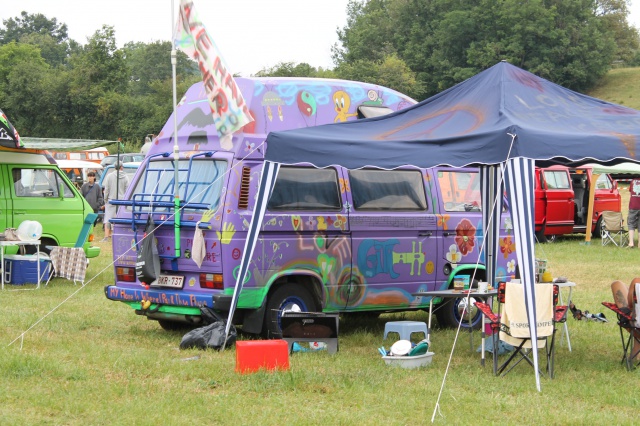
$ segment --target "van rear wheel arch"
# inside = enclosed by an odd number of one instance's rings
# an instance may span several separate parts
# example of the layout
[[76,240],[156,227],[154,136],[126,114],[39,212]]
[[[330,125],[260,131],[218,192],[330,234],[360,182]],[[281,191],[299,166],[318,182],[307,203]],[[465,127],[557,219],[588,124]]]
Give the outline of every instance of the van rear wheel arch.
[[318,296],[320,293],[319,285],[313,277],[305,276],[300,276],[294,277],[290,276],[275,282],[269,292],[266,301],[266,305],[262,330],[263,337],[268,338],[282,338],[282,333],[280,325],[280,320],[283,310],[317,312],[322,310],[322,305]]
[[[53,238],[47,237],[41,237],[41,243],[39,247],[39,251],[48,255],[50,255],[52,249],[58,246],[58,243]],[[25,254],[36,254],[36,246],[27,245],[25,248]]]
[[[460,297],[458,298],[446,298],[439,305],[435,312],[438,323],[441,327],[450,328],[457,328],[459,323],[463,329],[468,329],[469,325],[468,314],[466,310],[464,317],[462,316],[463,308],[467,307],[466,297]],[[474,271],[473,269],[465,269],[457,271],[451,275],[468,275],[470,278],[473,277],[472,287],[477,287],[477,282],[485,280],[486,271],[478,269]],[[469,311],[471,314],[471,327],[475,328],[479,328],[482,320],[482,314],[474,305],[475,299],[471,297]],[[453,289],[453,280],[451,280],[450,289]]]

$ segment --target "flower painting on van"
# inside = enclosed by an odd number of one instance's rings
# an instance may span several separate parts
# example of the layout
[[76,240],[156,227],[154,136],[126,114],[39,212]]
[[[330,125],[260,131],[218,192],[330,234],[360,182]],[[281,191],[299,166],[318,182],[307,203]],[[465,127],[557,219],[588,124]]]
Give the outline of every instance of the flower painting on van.
[[456,233],[455,240],[456,244],[462,255],[466,255],[472,252],[475,245],[475,239],[476,229],[471,222],[467,219],[462,219],[456,228]]
[[462,259],[462,255],[458,250],[458,249],[457,245],[453,244],[449,247],[449,251],[446,254],[446,259],[453,264],[455,264],[459,263]]
[[506,236],[508,237],[501,238],[500,241],[500,250],[506,260],[515,250],[515,245],[512,241],[511,236]]

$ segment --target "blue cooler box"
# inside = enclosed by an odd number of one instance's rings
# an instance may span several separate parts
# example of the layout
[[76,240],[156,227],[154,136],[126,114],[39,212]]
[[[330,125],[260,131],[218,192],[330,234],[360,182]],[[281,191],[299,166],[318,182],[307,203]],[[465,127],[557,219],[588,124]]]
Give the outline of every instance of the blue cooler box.
[[[7,255],[4,257],[3,274],[4,274],[5,284],[22,285],[29,283],[37,284],[37,273],[36,254],[32,255]],[[40,270],[41,282],[46,282],[52,271],[50,259],[46,254],[40,252]]]

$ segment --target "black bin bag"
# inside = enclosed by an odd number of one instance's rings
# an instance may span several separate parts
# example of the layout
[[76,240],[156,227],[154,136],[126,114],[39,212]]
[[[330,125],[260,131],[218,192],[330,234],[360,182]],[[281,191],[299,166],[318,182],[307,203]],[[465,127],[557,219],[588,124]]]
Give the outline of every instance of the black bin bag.
[[[186,334],[183,337],[180,344],[180,349],[187,349],[191,348],[208,349],[221,350],[225,342],[225,334],[226,322],[225,320],[221,320],[190,331]],[[231,347],[235,343],[237,334],[235,327],[231,326],[225,347]]]
[[149,214],[145,228],[144,238],[138,246],[137,259],[135,268],[137,277],[140,282],[146,284],[150,284],[155,281],[160,273],[160,262],[154,235],[155,224],[151,214]]

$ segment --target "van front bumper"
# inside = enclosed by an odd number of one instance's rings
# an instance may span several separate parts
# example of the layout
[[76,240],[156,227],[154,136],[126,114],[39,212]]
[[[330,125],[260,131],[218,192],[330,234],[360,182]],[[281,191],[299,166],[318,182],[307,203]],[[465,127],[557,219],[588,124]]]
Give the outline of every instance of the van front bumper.
[[96,247],[92,246],[86,249],[86,257],[89,258],[94,258],[99,256],[101,251],[101,249],[100,247]]

